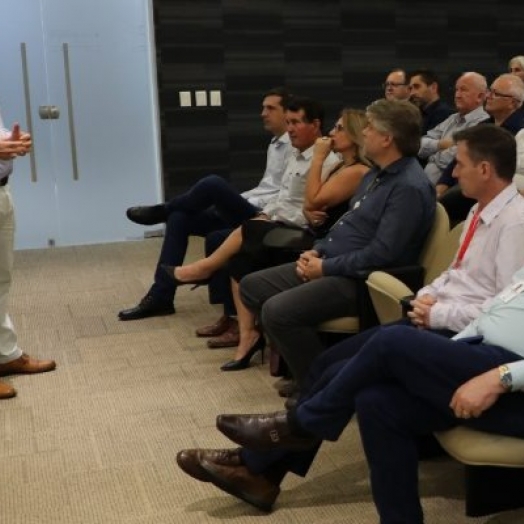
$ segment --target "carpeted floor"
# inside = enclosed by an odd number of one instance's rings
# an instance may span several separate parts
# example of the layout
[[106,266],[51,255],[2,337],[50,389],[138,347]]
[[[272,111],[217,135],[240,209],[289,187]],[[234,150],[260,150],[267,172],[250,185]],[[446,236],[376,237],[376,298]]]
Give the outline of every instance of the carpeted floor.
[[[192,336],[195,328],[218,317],[219,311],[208,305],[206,290],[179,289],[175,316],[131,322],[118,322],[116,314],[119,309],[134,305],[148,288],[159,247],[158,238],[141,242],[17,252],[10,309],[23,349],[36,356],[56,358],[59,369],[46,375],[7,378],[19,391],[17,398],[0,402],[0,467],[4,480],[0,489],[0,524],[69,524],[276,523],[374,523],[378,520],[371,500],[366,465],[354,423],[339,442],[325,445],[306,480],[288,475],[274,512],[266,516],[209,485],[188,478],[176,467],[175,452],[184,447],[230,447],[228,441],[214,429],[215,416],[221,412],[263,412],[282,408],[282,401],[276,394],[266,366],[258,364],[243,372],[221,373],[218,366],[232,355],[232,350],[208,350],[203,341]],[[524,522],[524,510],[471,520],[464,516],[460,466],[449,459],[421,465],[421,487],[427,523],[515,524]],[[200,255],[201,243],[193,242],[190,256]]]

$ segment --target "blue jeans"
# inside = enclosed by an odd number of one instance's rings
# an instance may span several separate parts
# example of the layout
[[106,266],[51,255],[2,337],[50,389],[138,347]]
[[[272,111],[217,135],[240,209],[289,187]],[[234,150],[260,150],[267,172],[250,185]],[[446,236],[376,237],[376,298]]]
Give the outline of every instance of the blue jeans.
[[176,290],[176,285],[160,267],[161,264],[177,266],[182,264],[186,254],[189,236],[193,235],[205,237],[213,231],[236,228],[243,222],[255,216],[259,210],[245,199],[224,179],[216,175],[210,175],[201,179],[188,191],[174,198],[165,205],[168,215],[163,243],[155,272],[154,283],[148,292],[160,302],[173,302]]

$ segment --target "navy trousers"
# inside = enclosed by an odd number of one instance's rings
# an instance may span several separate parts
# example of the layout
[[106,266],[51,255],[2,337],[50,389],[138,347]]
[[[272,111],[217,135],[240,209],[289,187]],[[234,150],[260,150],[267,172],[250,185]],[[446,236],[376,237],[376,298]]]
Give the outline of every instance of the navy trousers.
[[[449,403],[456,389],[469,379],[504,363],[520,360],[520,356],[497,346],[454,341],[406,326],[381,327],[362,347],[354,357],[346,362],[324,387],[302,402],[292,415],[303,429],[322,439],[336,441],[356,411],[364,447],[370,465],[373,496],[383,524],[394,524],[402,522],[422,523],[422,514],[418,494],[418,474],[417,437],[435,431],[449,429],[459,423],[476,429],[524,438],[524,395],[518,393],[501,396],[497,403],[477,419],[457,420],[449,407]],[[290,471],[306,471],[317,450],[295,453],[277,450],[268,454],[268,461],[284,461],[294,467]],[[262,453],[253,460],[251,451],[246,458],[254,463],[259,472],[264,471]]]
[[168,215],[164,239],[154,277],[154,283],[150,289],[149,293],[161,302],[174,301],[176,286],[166,273],[160,268],[161,264],[176,266],[183,263],[186,253],[189,236],[193,235],[206,237],[211,232],[225,229],[230,230],[237,227],[244,221],[254,217],[259,210],[245,199],[224,179],[216,175],[210,175],[201,179],[188,191],[174,198],[165,204]]

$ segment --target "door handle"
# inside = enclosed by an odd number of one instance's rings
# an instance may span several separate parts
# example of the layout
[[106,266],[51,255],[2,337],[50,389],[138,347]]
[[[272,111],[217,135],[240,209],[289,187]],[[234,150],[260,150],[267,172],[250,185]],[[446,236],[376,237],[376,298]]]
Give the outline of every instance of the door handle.
[[73,170],[73,180],[79,180],[78,162],[77,155],[76,137],[74,119],[74,111],[72,99],[72,90],[69,55],[69,47],[67,43],[63,43],[63,50],[64,66],[66,90],[68,113],[69,130],[70,134],[71,153]]
[[32,136],[33,146],[29,154],[31,173],[31,182],[37,182],[37,169],[35,149],[35,138],[33,132],[32,111],[29,84],[29,76],[27,56],[27,50],[26,43],[22,42],[20,45],[21,49],[21,58],[25,100],[26,112],[26,119],[27,131]]

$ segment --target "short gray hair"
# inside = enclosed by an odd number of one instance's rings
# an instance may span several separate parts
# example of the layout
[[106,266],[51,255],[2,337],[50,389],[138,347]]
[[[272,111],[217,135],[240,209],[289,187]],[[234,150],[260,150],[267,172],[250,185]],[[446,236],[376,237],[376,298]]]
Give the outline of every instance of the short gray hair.
[[366,109],[367,116],[373,120],[373,124],[379,131],[392,136],[396,146],[403,156],[416,156],[420,148],[421,132],[421,117],[420,110],[410,102],[401,100],[393,100],[379,99],[370,104]]

